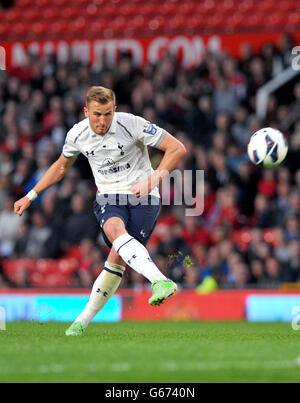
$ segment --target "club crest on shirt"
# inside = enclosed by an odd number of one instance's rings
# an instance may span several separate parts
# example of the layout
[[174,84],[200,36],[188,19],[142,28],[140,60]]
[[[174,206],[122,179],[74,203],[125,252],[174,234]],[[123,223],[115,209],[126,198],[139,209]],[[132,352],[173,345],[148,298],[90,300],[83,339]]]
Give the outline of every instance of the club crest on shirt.
[[149,122],[147,122],[147,123],[144,127],[143,132],[151,135],[155,135],[157,131],[157,129],[154,124],[153,124]]
[[123,145],[118,142],[118,147],[120,151],[120,155],[122,156],[126,153],[123,151],[124,146],[125,145]]

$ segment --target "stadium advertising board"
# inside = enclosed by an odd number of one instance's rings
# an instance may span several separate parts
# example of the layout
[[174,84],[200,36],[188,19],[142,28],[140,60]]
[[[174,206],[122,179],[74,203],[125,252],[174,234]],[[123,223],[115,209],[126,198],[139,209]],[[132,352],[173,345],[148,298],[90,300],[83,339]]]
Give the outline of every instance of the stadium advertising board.
[[[9,42],[1,44],[6,54],[6,69],[16,68],[23,62],[27,52],[29,51],[40,55],[52,53],[56,53],[58,61],[65,62],[71,54],[75,59],[91,64],[95,67],[99,68],[104,64],[112,67],[116,65],[120,53],[126,51],[130,52],[136,65],[140,66],[147,62],[155,62],[163,56],[165,52],[170,52],[178,58],[183,66],[189,68],[194,66],[202,61],[207,51],[213,52],[226,51],[236,57],[240,57],[242,45],[246,43],[250,43],[255,53],[259,50],[264,43],[269,41],[278,44],[282,35],[281,33],[248,34],[233,35],[196,35],[160,36],[149,38],[135,38],[103,39],[83,40],[85,39],[43,41]],[[294,33],[294,40],[300,41],[300,33]]]
[[[16,294],[12,294],[6,295],[0,294],[0,306],[5,312],[6,322],[22,320],[44,322],[50,321],[61,322],[72,322],[75,315],[82,311],[88,300],[89,295],[71,294]],[[112,296],[103,308],[93,319],[94,322],[116,322],[121,320],[122,308],[122,299],[118,296]]]
[[[295,315],[300,313],[300,293],[295,291],[263,290],[221,290],[206,294],[199,294],[193,290],[182,290],[176,294],[176,298],[171,298],[169,302],[153,309],[147,302],[152,293],[146,290],[137,291],[129,289],[120,289],[94,318],[93,322],[116,322],[122,320],[152,320],[156,321],[167,320],[184,321],[188,320],[219,321],[241,321],[246,320],[254,322],[271,322],[278,321],[291,322]],[[45,289],[23,290],[19,289],[8,292],[0,291],[0,307],[5,316],[7,322],[22,320],[42,322],[52,321],[59,322],[71,322],[74,318],[84,307],[89,297],[86,290],[49,290]]]

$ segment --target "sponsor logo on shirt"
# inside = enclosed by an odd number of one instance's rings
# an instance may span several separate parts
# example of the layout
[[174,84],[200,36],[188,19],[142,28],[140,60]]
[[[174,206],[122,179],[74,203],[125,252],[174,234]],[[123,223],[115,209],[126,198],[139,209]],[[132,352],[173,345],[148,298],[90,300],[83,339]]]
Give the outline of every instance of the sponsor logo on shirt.
[[124,165],[114,166],[113,166],[108,169],[98,169],[98,172],[102,175],[108,175],[117,173],[122,172],[126,170],[130,169],[131,165],[128,163]]
[[110,158],[105,158],[102,163],[101,166],[101,168],[106,167],[107,165],[107,167],[115,164],[115,162]]

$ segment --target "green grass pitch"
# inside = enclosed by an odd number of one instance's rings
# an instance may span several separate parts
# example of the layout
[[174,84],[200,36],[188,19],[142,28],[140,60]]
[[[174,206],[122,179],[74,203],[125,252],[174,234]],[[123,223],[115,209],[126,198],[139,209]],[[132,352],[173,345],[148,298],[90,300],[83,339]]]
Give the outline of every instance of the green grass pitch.
[[86,382],[113,383],[121,382],[132,383],[136,382],[153,383],[248,382],[300,382],[300,331],[294,331],[289,323],[208,322],[163,322],[154,322],[92,323],[82,337],[65,337],[64,332],[69,324],[61,323],[16,322],[6,324],[6,330],[0,331],[0,382]]

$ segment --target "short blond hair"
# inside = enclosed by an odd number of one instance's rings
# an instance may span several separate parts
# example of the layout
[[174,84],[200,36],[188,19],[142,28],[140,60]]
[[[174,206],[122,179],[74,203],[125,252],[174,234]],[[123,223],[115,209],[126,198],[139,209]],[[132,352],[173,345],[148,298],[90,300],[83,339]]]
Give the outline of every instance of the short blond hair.
[[95,101],[101,104],[106,104],[110,102],[112,100],[115,105],[116,103],[116,99],[114,91],[110,89],[100,86],[92,86],[88,91],[86,95],[86,105],[88,106],[91,101]]

